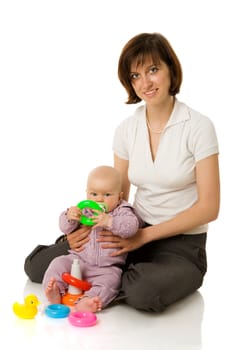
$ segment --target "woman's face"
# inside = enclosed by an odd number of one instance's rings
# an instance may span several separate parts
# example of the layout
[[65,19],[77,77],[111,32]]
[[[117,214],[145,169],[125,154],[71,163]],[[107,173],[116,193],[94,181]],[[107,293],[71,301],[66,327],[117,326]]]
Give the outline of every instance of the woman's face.
[[161,61],[157,64],[154,63],[151,57],[145,60],[143,64],[137,65],[135,61],[131,66],[131,70],[130,74],[131,78],[132,86],[137,96],[143,100],[149,105],[156,105],[165,102],[169,96],[169,90],[171,82],[170,77],[170,73],[168,67],[165,63]]

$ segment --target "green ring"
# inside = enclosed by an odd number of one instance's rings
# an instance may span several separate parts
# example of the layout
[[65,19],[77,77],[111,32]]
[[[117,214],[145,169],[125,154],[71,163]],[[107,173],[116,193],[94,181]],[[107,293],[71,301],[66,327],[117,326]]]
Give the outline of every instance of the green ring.
[[[82,210],[83,209],[88,208],[102,211],[103,213],[103,208],[97,202],[90,200],[86,200],[79,202],[77,205],[78,208]],[[91,218],[84,215],[82,215],[80,219],[80,223],[87,226],[92,226],[95,224],[93,220]]]

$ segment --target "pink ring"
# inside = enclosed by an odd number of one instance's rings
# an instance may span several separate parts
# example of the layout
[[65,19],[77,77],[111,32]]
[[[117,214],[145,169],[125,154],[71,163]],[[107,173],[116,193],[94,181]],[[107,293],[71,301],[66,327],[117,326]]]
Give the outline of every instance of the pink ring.
[[95,314],[91,312],[87,312],[83,311],[84,312],[77,311],[70,313],[70,314],[68,318],[71,324],[78,327],[88,327],[93,326],[96,324],[97,320],[97,318]]

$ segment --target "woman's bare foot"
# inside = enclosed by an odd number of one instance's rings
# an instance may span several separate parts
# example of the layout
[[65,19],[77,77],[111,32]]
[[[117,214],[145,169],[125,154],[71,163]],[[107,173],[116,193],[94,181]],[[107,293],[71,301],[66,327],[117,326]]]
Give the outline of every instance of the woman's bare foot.
[[96,312],[101,311],[102,307],[102,303],[99,297],[90,297],[84,296],[86,297],[82,297],[82,299],[74,306],[75,311],[85,311]]
[[52,278],[49,283],[45,291],[46,296],[48,300],[51,304],[60,304],[61,302],[61,298],[60,291],[57,284],[56,280],[53,278]]

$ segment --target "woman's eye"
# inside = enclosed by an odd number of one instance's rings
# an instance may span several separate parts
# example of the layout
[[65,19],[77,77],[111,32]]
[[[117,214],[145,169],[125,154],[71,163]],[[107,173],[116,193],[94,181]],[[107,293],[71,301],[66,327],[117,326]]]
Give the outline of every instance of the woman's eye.
[[138,78],[139,76],[140,75],[136,73],[132,73],[130,76],[131,80],[134,80]]
[[157,67],[154,67],[150,68],[150,70],[151,73],[155,73],[159,70],[158,69]]

